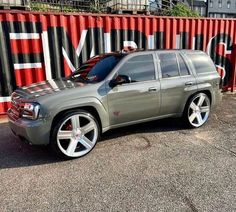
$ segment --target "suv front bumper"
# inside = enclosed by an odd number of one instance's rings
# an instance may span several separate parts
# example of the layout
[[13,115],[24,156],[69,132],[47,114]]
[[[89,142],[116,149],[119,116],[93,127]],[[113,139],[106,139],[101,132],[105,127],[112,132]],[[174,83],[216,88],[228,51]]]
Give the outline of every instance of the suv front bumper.
[[14,134],[26,140],[31,144],[36,145],[45,145],[49,144],[50,138],[50,129],[51,125],[48,121],[41,119],[33,120],[23,119],[21,118],[17,119],[13,119],[14,115],[10,108],[7,112],[9,123],[9,125]]

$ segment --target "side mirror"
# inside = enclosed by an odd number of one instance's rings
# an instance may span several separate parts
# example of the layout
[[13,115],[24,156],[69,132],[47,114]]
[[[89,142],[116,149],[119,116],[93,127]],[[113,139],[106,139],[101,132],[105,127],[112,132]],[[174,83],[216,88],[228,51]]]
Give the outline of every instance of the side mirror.
[[130,77],[126,75],[118,75],[117,77],[111,80],[109,84],[112,88],[118,85],[124,84],[126,83],[130,83],[131,81]]

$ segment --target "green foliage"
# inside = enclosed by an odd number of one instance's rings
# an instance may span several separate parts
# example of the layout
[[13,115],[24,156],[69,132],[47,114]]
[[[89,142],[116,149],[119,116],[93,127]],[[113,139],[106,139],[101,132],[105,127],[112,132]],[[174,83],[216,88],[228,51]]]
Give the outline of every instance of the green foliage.
[[[103,11],[104,7],[104,2],[100,0],[94,0],[87,4],[82,4],[77,6],[68,4],[60,4],[60,1],[56,2],[57,3],[37,2],[32,2],[30,3],[30,7],[32,11],[37,11],[46,12],[51,11],[70,12],[85,12],[100,13]],[[65,2],[67,1],[63,1],[61,2]]]
[[66,6],[60,7],[60,5],[51,5],[46,3],[36,2],[31,2],[30,6],[32,11],[38,11],[45,12],[52,11],[56,11],[73,12],[78,12],[78,9],[74,8],[71,6]]
[[102,8],[100,4],[95,2],[93,3],[91,3],[88,9],[88,12],[97,13],[101,13],[102,12]]
[[188,17],[200,17],[200,16],[197,12],[192,10],[187,6],[185,4],[179,3],[178,4],[174,6],[171,8],[169,8],[164,11],[164,15],[171,16]]

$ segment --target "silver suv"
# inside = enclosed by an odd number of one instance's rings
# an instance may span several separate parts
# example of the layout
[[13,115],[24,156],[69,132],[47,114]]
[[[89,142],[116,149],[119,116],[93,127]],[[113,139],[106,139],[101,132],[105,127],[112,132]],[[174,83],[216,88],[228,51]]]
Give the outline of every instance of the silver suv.
[[12,94],[12,106],[8,111],[9,123],[12,130],[16,135],[32,144],[41,145],[49,144],[58,155],[70,158],[83,156],[91,151],[97,142],[101,133],[113,128],[169,117],[182,117],[186,125],[193,128],[201,127],[207,121],[211,110],[221,100],[220,83],[220,77],[212,61],[204,52],[187,50],[156,50],[154,51],[136,51],[128,53],[119,52],[100,55],[91,58],[69,77],[61,79],[42,82],[18,89]]

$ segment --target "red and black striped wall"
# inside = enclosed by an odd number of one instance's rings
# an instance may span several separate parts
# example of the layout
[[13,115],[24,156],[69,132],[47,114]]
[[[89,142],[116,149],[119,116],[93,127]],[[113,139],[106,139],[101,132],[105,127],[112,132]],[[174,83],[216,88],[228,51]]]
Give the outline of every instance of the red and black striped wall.
[[13,90],[17,87],[27,85],[48,79],[57,78],[69,75],[72,72],[83,62],[92,56],[101,53],[120,50],[126,46],[131,46],[146,49],[168,49],[172,48],[183,49],[191,49],[202,50],[208,53],[213,60],[219,71],[222,77],[225,90],[232,90],[235,88],[236,40],[236,19],[203,19],[168,17],[144,16],[85,14],[61,14],[22,12],[6,12],[2,11],[0,15],[0,113],[5,113],[9,106],[10,96]]

